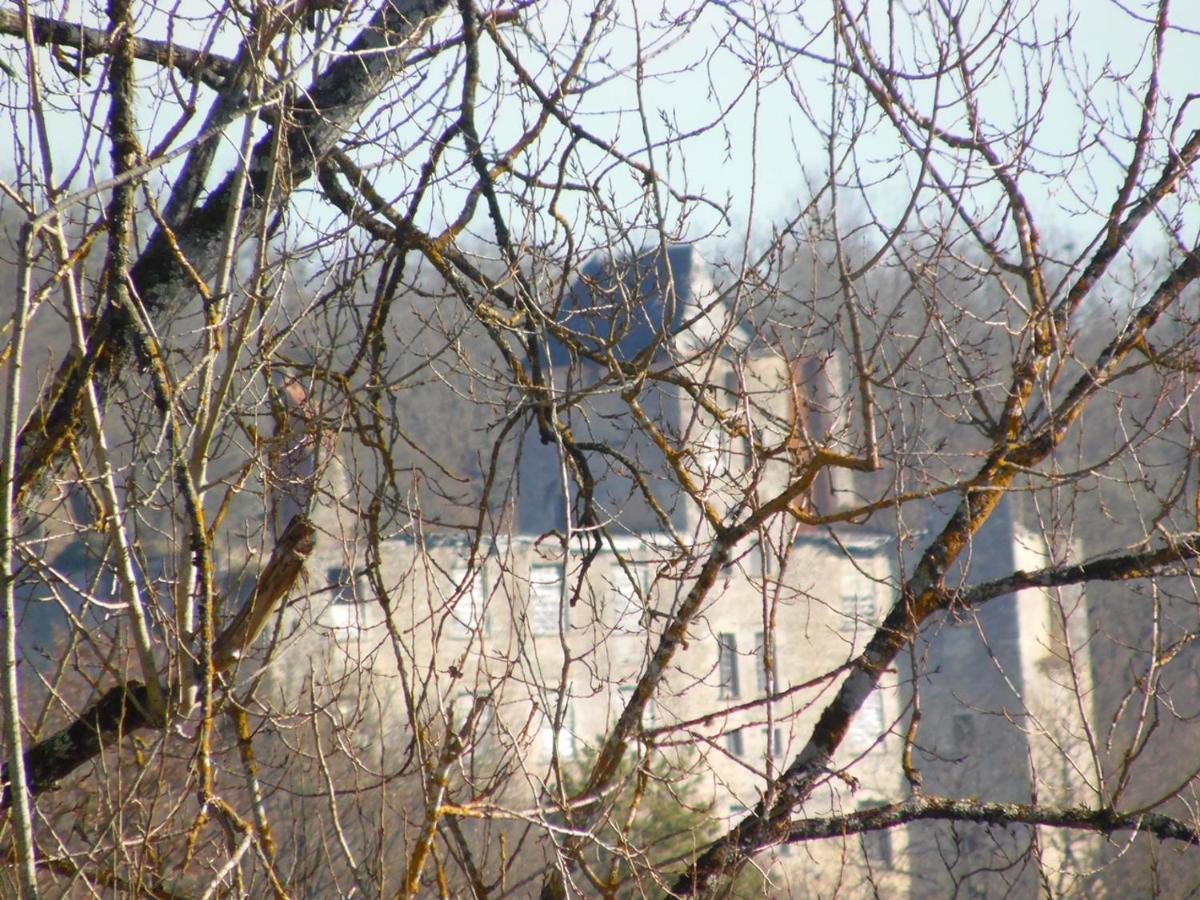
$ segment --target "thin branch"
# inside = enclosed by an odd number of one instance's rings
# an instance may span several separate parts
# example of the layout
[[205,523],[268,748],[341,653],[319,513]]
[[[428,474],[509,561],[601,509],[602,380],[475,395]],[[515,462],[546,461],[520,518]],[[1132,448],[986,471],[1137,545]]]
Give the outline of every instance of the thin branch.
[[238,613],[216,641],[213,650],[213,665],[218,672],[227,671],[253,643],[280,602],[300,578],[305,561],[314,549],[316,532],[312,522],[298,514],[288,524],[275,547],[270,560],[257,582],[253,591]]
[[[62,779],[126,735],[155,724],[147,688],[139,681],[129,681],[113,686],[66,727],[33,745],[23,755],[27,792],[32,797],[55,788]],[[268,597],[277,602],[287,594],[301,576],[304,562],[313,549],[315,529],[307,519],[298,516],[289,525],[258,578],[253,592],[232,622],[215,642],[214,667],[218,673],[226,670],[239,656],[233,650],[246,646],[269,617],[263,612]],[[0,811],[11,803],[9,768],[6,764],[2,774],[3,792],[0,796]]]
[[13,811],[18,877],[23,894],[37,898],[37,888],[31,808],[26,791],[30,782],[29,766],[23,748],[22,722],[17,665],[16,569],[14,551],[18,536],[15,482],[15,456],[27,315],[32,288],[30,279],[33,241],[32,230],[27,223],[22,230],[19,281],[13,321],[12,351],[9,359],[3,413],[3,442],[0,446],[0,630],[0,702],[3,708],[3,741],[5,757],[2,804],[11,783],[21,796]]
[[921,820],[968,822],[1002,827],[1017,823],[1038,826],[1084,830],[1106,835],[1129,830],[1148,833],[1162,840],[1173,840],[1200,846],[1200,828],[1162,814],[1142,812],[1124,814],[1108,808],[1054,807],[1032,804],[988,802],[978,800],[920,795],[898,803],[858,811],[844,816],[798,820],[791,823],[785,842],[795,843],[893,828]]
[[[131,41],[133,57],[176,69],[189,77],[195,77],[210,87],[220,89],[235,69],[234,61],[218,54],[191,49],[169,42],[134,37]],[[34,44],[45,46],[72,48],[78,56],[70,64],[77,75],[85,74],[84,60],[93,57],[110,55],[113,51],[112,43],[106,31],[70,23],[47,16],[29,15]],[[24,36],[26,32],[23,13],[10,10],[0,10],[0,35]]]
[[[215,273],[231,209],[240,202],[245,210],[235,244],[258,229],[263,217],[285,204],[294,189],[307,180],[344,131],[379,94],[399,69],[431,19],[443,10],[449,0],[393,0],[384,3],[342,56],[328,66],[305,93],[255,145],[249,164],[244,198],[234,194],[242,179],[234,169],[194,208],[173,225],[177,243],[160,226],[130,270],[130,281],[151,325],[193,297],[195,288],[190,272]],[[72,354],[63,361],[38,414],[22,430],[18,446],[17,502],[27,509],[52,472],[64,463],[67,448],[80,428],[82,387],[86,379],[95,376],[102,403],[110,386],[127,364],[128,329],[122,309],[108,307],[92,331],[88,355],[82,358]],[[279,179],[274,165],[280,128],[284,128],[289,167]]]
[[1124,581],[1163,575],[1163,568],[1200,558],[1200,532],[1177,536],[1169,542],[1134,553],[1103,557],[1071,565],[1052,566],[1032,571],[1018,570],[1007,576],[970,587],[955,594],[952,601],[957,605],[974,606],[994,598],[1029,588],[1051,588],[1096,581]]

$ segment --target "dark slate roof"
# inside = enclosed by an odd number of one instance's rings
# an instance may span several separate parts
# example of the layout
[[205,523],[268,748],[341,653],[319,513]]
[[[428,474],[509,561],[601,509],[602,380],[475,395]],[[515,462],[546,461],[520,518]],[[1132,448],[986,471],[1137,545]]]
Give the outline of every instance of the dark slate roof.
[[[628,362],[664,337],[676,340],[687,331],[700,331],[693,322],[705,303],[711,301],[714,289],[706,264],[693,246],[671,245],[664,256],[658,246],[644,251],[635,258],[625,258],[615,262],[598,254],[587,263],[566,298],[557,316],[559,323],[577,333],[586,346],[598,351],[611,347],[619,360]],[[551,339],[550,360],[555,367],[572,363],[571,354],[561,342]],[[712,332],[713,325],[705,315],[700,317],[707,324],[703,330]],[[660,343],[656,356],[664,350]]]

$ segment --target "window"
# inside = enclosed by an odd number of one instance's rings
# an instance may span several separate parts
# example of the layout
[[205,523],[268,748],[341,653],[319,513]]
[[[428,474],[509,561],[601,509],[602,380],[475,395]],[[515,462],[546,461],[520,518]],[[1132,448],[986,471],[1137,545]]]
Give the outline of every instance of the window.
[[564,601],[562,567],[557,564],[538,564],[531,567],[530,580],[530,594],[528,616],[531,631],[534,636],[557,636],[561,630],[568,627],[568,604]]
[[774,690],[779,691],[780,683],[778,668],[778,655],[773,640],[769,648],[766,641],[766,636],[764,632],[756,632],[756,658],[755,662],[757,689],[759,694],[766,694],[769,689],[765,656],[770,648],[770,656],[771,682]]
[[877,607],[875,595],[875,585],[861,573],[855,571],[844,574],[842,588],[842,620],[841,627],[843,631],[852,633],[873,626],[877,619]]
[[[866,831],[861,834],[863,852],[867,861],[870,866],[883,869],[891,869],[893,864],[891,833],[889,829],[878,829],[871,831]],[[868,802],[859,804],[859,811],[873,808],[875,804]]]
[[971,749],[975,742],[975,719],[974,714],[967,712],[965,713],[957,713],[953,716],[952,727],[952,735],[954,748],[964,750]]
[[618,630],[636,634],[644,630],[643,616],[648,600],[653,574],[650,564],[639,562],[631,562],[622,567],[618,564],[612,569],[612,580],[613,588],[610,595],[613,623]]
[[715,434],[715,439],[713,447],[717,465],[717,474],[723,474],[734,480],[745,472],[747,460],[747,442],[742,436],[731,436],[727,430],[727,426],[714,422],[713,427]]
[[737,699],[740,695],[740,687],[738,675],[737,641],[735,633],[719,633],[718,638],[718,663],[719,695],[720,699]]
[[469,571],[465,565],[459,565],[454,568],[451,574],[451,586],[453,604],[447,624],[447,635],[466,640],[477,633],[488,634],[488,622],[486,612],[486,595],[482,574],[477,571]]
[[335,566],[327,569],[327,582],[334,603],[355,603],[355,580],[352,570],[345,566]]
[[984,849],[983,830],[981,826],[964,823],[953,827],[953,836],[961,856],[971,856],[979,853]]
[[868,696],[852,721],[846,736],[848,748],[855,751],[865,751],[878,740],[884,729],[882,695],[876,690]]
[[744,743],[743,734],[740,728],[735,730],[726,732],[724,736],[725,748],[727,752],[733,756],[738,757],[744,756]]
[[564,699],[561,722],[555,723],[558,697],[552,692],[543,713],[539,734],[539,739],[544,757],[550,760],[556,752],[560,760],[575,759],[576,751],[574,708],[569,697]]
[[764,743],[773,757],[778,758],[782,756],[784,751],[783,734],[781,727],[772,727],[774,728],[764,729]]
[[[718,441],[722,457],[722,463],[730,478],[737,478],[748,470],[748,443],[745,437],[731,435],[725,428],[717,424]],[[724,385],[725,389],[724,404],[727,408],[746,395],[746,389],[739,372],[734,368],[724,374]],[[743,425],[740,410],[729,410],[734,413],[730,420],[732,424]]]

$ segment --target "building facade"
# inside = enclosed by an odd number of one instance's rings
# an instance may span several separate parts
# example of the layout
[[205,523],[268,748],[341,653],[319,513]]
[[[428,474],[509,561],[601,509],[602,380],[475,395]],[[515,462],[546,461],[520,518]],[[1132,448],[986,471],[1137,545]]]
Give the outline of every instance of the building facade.
[[[714,417],[737,414],[784,446],[803,430],[827,431],[843,392],[835,364],[799,364],[755,349],[749,333],[724,308],[703,262],[690,248],[672,248],[664,259],[652,254],[618,278],[600,265],[590,267],[564,318],[590,356],[548,345],[559,414],[579,441],[609,444],[617,453],[595,457],[595,521],[583,528],[562,449],[530,427],[521,445],[512,533],[478,539],[407,535],[383,545],[373,582],[364,578],[365,555],[353,523],[327,510],[326,539],[310,565],[310,597],[294,606],[267,678],[268,690],[285,706],[304,682],[370,753],[384,757],[419,728],[462,744],[460,775],[466,796],[488,797],[513,807],[551,805],[564,774],[582,768],[628,703],[671,615],[694,582],[696,554],[682,553],[712,539],[694,496],[683,495],[658,442],[629,420],[631,406],[606,381],[606,366],[667,359],[708,392],[708,408],[677,383],[649,381],[640,408],[674,442],[690,448],[684,472],[718,514],[780,491],[789,475],[789,456],[757,461]],[[726,829],[756,805],[808,738],[820,712],[896,597],[904,554],[890,536],[861,528],[807,530],[784,522],[728,565],[642,719],[641,746],[668,752],[693,795],[684,800]],[[1075,760],[1089,687],[1067,676],[1086,670],[1086,616],[1078,597],[1027,590],[934,624],[922,636],[908,665],[886,675],[855,719],[834,766],[800,814],[827,817],[905,798],[912,788],[901,762],[908,739],[926,791],[1007,800],[1074,796],[1089,785],[1088,762]],[[1038,893],[1040,874],[1004,865],[1026,850],[1032,834],[923,826],[773,849],[760,860],[768,892],[777,896],[822,896],[871,890],[885,896],[941,896],[967,873],[995,867],[1000,873],[972,883],[1026,897]],[[967,584],[1042,563],[1048,548],[1004,507],[979,538],[958,576]],[[1042,870],[1068,872],[1088,849],[1043,836]],[[841,484],[816,484],[823,509],[834,509]],[[590,536],[598,525],[606,534],[594,556]],[[919,729],[910,729],[912,710],[920,708]]]

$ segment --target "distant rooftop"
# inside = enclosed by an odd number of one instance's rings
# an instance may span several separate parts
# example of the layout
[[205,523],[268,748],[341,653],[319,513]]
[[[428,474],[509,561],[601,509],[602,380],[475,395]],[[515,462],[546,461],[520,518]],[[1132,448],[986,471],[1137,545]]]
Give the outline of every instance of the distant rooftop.
[[[682,342],[701,347],[717,339],[727,330],[735,343],[743,346],[749,338],[739,326],[729,326],[720,306],[708,310],[718,296],[706,263],[693,246],[672,244],[663,255],[659,247],[649,248],[635,258],[625,257],[614,262],[611,257],[596,255],[587,263],[566,298],[558,322],[576,333],[585,346],[600,352],[610,348],[619,361],[628,362],[655,345],[655,357],[666,351],[668,343],[683,350]],[[550,360],[555,367],[572,363],[572,353],[560,341],[550,341]]]

